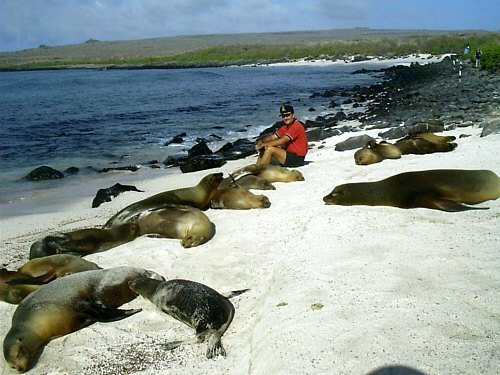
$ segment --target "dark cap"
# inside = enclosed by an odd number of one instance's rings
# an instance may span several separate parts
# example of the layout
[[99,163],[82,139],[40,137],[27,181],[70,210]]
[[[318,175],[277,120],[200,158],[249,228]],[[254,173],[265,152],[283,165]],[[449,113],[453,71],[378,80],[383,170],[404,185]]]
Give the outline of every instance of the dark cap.
[[280,115],[288,115],[294,113],[294,109],[293,108],[291,105],[282,105],[280,108]]

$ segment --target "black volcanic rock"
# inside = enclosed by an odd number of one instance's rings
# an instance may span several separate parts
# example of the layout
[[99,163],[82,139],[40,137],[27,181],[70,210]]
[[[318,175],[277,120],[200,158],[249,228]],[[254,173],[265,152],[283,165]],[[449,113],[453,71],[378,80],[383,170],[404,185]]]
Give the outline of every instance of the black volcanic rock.
[[41,166],[31,171],[25,178],[30,181],[37,181],[46,180],[59,179],[64,178],[64,177],[63,173],[51,167],[47,166]]
[[184,163],[180,165],[180,168],[183,173],[187,173],[192,172],[214,168],[220,167],[226,163],[226,160],[222,156],[218,155],[201,155],[196,157],[190,158]]

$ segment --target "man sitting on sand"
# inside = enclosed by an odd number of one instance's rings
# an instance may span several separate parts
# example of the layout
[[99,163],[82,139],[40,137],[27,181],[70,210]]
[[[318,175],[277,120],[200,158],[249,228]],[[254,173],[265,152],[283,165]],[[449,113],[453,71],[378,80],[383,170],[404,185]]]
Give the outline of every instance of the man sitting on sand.
[[308,145],[307,138],[304,126],[301,122],[296,119],[292,105],[282,105],[280,108],[280,114],[282,118],[283,125],[278,128],[272,135],[265,136],[257,141],[255,148],[259,152],[259,156],[257,160],[257,164],[270,164],[273,159],[277,161],[281,166],[288,167],[296,167],[304,165],[304,160],[308,150]]

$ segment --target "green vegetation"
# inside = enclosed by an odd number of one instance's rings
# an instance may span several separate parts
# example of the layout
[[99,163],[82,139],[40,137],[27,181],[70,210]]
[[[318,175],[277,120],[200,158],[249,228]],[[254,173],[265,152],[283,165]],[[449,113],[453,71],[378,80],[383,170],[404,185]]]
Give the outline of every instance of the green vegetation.
[[[171,54],[163,50],[160,55],[157,49],[155,55],[140,52],[145,50],[136,44],[125,53],[109,53],[115,45],[96,41],[79,46],[51,47],[24,51],[24,55],[10,55],[3,53],[0,57],[8,56],[0,60],[0,69],[5,70],[80,68],[155,68],[217,66],[288,61],[303,58],[317,58],[340,59],[356,55],[393,57],[417,53],[441,54],[448,53],[455,53],[462,58],[472,58],[476,48],[482,49],[482,67],[497,72],[500,68],[500,33],[479,32],[471,33],[423,33],[419,35],[391,37],[389,33],[377,36],[340,39],[327,38],[323,36],[315,41],[311,34],[303,33],[309,39],[301,41],[297,40],[298,32],[288,39],[284,38],[285,33],[267,36],[257,43],[242,39],[245,43],[237,43],[214,45],[212,39],[208,47],[198,47]],[[80,54],[75,58],[71,58],[74,49],[79,47]],[[466,45],[470,46],[469,56],[463,55],[463,50]],[[153,44],[150,39],[148,46],[152,49]]]
[[[496,71],[496,72],[500,71],[500,43],[497,41],[491,41],[483,45],[482,47],[478,45],[482,52],[481,64],[482,68],[491,71]],[[475,49],[471,52],[474,53]]]

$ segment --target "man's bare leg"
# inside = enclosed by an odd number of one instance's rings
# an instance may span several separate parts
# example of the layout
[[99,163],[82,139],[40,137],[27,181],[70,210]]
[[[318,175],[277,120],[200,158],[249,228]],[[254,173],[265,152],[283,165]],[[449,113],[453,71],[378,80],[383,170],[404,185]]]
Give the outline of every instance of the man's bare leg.
[[266,147],[264,152],[261,157],[260,155],[257,160],[257,164],[270,164],[272,158],[274,157],[280,164],[284,164],[286,159],[286,152],[284,149],[277,147],[269,146],[271,147]]

